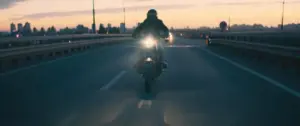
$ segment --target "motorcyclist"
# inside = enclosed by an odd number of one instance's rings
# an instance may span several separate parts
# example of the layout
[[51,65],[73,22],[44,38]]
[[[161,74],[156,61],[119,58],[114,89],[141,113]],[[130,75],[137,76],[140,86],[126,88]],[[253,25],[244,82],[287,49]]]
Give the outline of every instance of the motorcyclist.
[[146,33],[151,33],[157,35],[161,32],[165,33],[164,34],[159,36],[165,38],[169,37],[169,30],[165,25],[162,20],[158,19],[157,15],[157,11],[154,9],[150,9],[147,13],[147,17],[134,31],[132,35],[135,38],[139,36],[142,31]]
[[[157,37],[164,38],[168,38],[169,36],[169,30],[165,25],[162,20],[158,19],[157,15],[157,11],[154,9],[150,9],[147,13],[147,17],[134,31],[132,35],[135,39],[136,38],[140,37],[142,33],[149,33]],[[158,45],[158,61],[160,64],[163,63],[163,50],[162,43],[159,42]],[[142,63],[141,58],[136,65],[134,66],[139,68],[138,66]]]

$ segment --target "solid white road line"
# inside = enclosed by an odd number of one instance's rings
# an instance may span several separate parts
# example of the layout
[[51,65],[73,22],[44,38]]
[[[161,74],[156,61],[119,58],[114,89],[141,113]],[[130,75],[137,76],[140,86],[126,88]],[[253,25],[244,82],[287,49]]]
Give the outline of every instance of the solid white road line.
[[115,85],[118,80],[124,75],[125,75],[126,71],[122,71],[116,76],[108,83],[103,87],[99,90],[107,90],[114,85]]
[[206,49],[201,48],[201,50],[206,51],[204,52],[208,52],[207,53],[219,58],[220,59],[221,59],[237,67],[254,75],[278,87],[295,96],[299,98],[300,98],[300,93],[290,88],[285,86],[285,85],[270,78],[255,71],[251,69],[237,63],[224,57],[217,54],[213,52]]

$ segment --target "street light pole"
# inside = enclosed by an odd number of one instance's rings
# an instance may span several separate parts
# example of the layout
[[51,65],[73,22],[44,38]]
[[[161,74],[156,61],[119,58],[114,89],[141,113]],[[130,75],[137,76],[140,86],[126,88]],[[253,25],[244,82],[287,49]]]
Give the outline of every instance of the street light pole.
[[123,7],[123,11],[124,15],[123,23],[126,25],[125,21],[126,17],[125,13],[127,13],[125,11],[124,0],[122,2]]
[[93,1],[93,21],[92,28],[94,35],[96,33],[96,29],[95,18],[95,13],[94,0]]
[[231,19],[229,15],[228,27],[228,31],[230,31],[231,21]]
[[284,18],[284,12],[285,0],[283,0],[282,7],[282,13],[281,26],[281,30],[283,30],[283,26]]

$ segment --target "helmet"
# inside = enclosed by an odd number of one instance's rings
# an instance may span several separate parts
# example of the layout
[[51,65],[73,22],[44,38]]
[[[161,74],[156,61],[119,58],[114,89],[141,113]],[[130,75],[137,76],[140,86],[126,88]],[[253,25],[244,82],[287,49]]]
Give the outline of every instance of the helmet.
[[151,9],[147,12],[147,16],[155,16],[156,18],[157,14],[157,11],[155,9]]

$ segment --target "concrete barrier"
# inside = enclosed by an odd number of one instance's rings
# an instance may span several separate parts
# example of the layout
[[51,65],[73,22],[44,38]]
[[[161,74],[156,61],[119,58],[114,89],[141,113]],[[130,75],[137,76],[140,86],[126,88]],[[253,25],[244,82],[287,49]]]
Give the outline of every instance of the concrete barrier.
[[12,51],[7,51],[0,54],[0,73],[1,73],[14,69],[38,63],[42,61],[48,60],[52,60],[63,56],[68,56],[77,52],[81,52],[82,51],[100,46],[119,43],[122,42],[130,41],[134,40],[130,37],[124,37],[122,38],[98,39],[99,40],[87,40],[77,41],[74,43],[55,44],[44,46],[42,46],[38,48],[24,48],[16,49]]

